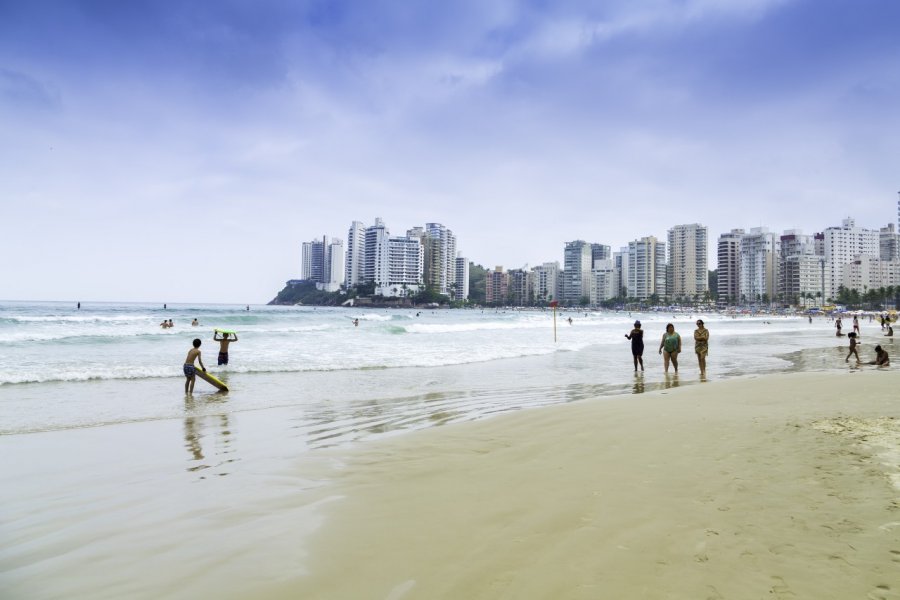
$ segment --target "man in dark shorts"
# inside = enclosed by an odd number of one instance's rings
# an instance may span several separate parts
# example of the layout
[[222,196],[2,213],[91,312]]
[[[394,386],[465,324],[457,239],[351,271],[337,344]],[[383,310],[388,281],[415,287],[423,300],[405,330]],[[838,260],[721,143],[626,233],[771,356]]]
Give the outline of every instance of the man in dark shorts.
[[192,344],[193,346],[189,351],[183,365],[183,371],[186,378],[185,387],[185,393],[190,395],[193,391],[196,375],[196,368],[193,361],[197,360],[204,373],[207,370],[203,364],[199,348],[202,343],[200,339],[194,339]]
[[[218,365],[228,365],[228,351],[230,343],[238,341],[237,333],[231,334],[222,332],[222,338],[218,337],[219,333],[219,329],[214,332],[214,341],[218,341],[220,345],[220,349],[218,355]],[[228,337],[233,334],[233,338]]]

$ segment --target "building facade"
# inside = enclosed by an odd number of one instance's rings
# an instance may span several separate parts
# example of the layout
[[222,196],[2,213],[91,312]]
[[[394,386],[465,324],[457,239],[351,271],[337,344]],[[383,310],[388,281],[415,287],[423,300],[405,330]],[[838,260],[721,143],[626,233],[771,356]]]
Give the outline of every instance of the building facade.
[[655,297],[661,300],[665,299],[666,291],[666,259],[665,244],[660,242],[653,235],[630,242],[628,247],[627,286],[628,297],[641,301],[645,301]]
[[668,249],[669,257],[667,269],[667,294],[670,299],[675,300],[681,299],[702,300],[709,290],[708,257],[708,235],[706,226],[698,224],[677,225],[668,231]]
[[740,302],[741,298],[740,283],[740,267],[741,241],[745,233],[744,229],[732,229],[730,233],[719,235],[717,247],[717,288],[718,306],[725,306]]
[[578,304],[583,296],[589,296],[589,281],[593,258],[593,247],[582,239],[566,243],[564,250],[564,269],[561,275],[562,279],[561,300],[567,304]]
[[775,300],[777,293],[777,263],[776,258],[779,252],[777,237],[765,227],[751,228],[749,233],[744,234],[741,241],[740,267],[740,290],[741,302],[751,304],[768,303]]

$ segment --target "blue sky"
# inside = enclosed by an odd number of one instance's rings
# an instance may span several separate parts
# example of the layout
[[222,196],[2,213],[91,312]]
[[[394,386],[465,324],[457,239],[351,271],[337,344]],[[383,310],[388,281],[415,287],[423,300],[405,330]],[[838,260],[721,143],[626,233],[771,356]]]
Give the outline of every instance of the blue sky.
[[663,238],[671,225],[699,222],[709,227],[711,241],[734,227],[800,228],[811,234],[853,215],[861,226],[876,228],[897,220],[900,144],[900,3],[890,0],[705,0],[476,2],[316,1],[0,1],[0,299],[265,302],[299,272],[300,243],[324,235],[344,238],[352,219],[370,223],[380,215],[396,235],[425,222],[441,222],[455,231],[461,251],[478,264],[511,268],[561,259],[564,242],[579,238],[618,247],[646,234]]

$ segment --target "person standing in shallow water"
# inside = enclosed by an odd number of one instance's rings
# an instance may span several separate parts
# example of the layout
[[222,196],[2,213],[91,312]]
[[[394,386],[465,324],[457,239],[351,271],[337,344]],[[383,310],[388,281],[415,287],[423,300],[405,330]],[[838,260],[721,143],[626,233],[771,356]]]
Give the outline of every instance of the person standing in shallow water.
[[635,321],[634,328],[630,333],[625,335],[627,339],[631,340],[631,344],[635,373],[638,369],[638,365],[640,365],[640,370],[644,371],[642,356],[644,350],[643,337],[643,332],[640,321]]
[[697,355],[701,376],[705,376],[706,366],[706,358],[708,351],[709,330],[705,328],[704,322],[701,318],[696,321],[697,328],[694,333],[695,351]]
[[670,361],[674,368],[676,374],[678,370],[677,356],[681,351],[681,340],[680,335],[675,332],[674,324],[670,323],[666,325],[666,330],[662,337],[659,349],[659,353],[663,355],[664,361],[664,370],[667,374]]

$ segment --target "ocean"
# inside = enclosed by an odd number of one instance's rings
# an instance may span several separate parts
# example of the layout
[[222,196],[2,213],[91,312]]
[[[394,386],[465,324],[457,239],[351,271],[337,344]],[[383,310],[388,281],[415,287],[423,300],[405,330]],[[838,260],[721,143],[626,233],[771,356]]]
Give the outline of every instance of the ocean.
[[[84,303],[79,311],[73,303],[4,302],[0,304],[0,434],[6,435],[158,419],[176,419],[185,416],[182,365],[193,338],[201,338],[204,364],[232,389],[207,411],[228,413],[291,406],[314,419],[314,427],[325,427],[331,443],[361,439],[374,430],[382,433],[481,417],[488,414],[615,393],[643,391],[699,381],[692,339],[695,318],[702,316],[711,332],[708,377],[725,378],[788,370],[843,368],[843,361],[835,360],[847,341],[834,337],[830,319],[791,317],[696,314],[559,311],[556,322],[556,341],[551,310],[437,310],[254,306],[248,311],[244,305],[183,305]],[[679,380],[664,377],[657,343],[667,322],[673,322],[684,339]],[[646,372],[634,377],[629,342],[624,338],[636,318],[644,322]],[[217,367],[213,328],[236,329],[240,340],[231,346],[229,366]],[[194,393],[199,399],[215,394],[216,390],[198,378]],[[174,321],[170,330],[159,327],[164,318]]]

